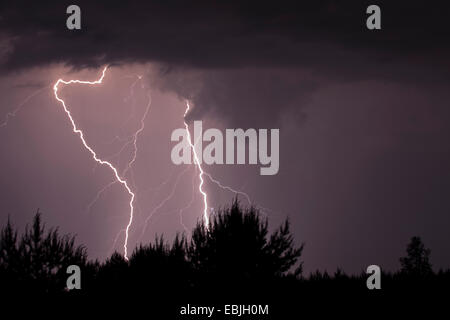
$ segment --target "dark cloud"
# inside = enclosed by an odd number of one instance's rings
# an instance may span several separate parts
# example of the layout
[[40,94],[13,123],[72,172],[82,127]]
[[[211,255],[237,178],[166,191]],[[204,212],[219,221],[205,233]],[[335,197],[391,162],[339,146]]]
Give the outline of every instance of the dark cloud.
[[24,1],[4,2],[1,6],[0,26],[4,37],[8,38],[13,51],[2,69],[10,70],[49,63],[62,62],[79,68],[104,64],[157,61],[171,64],[204,68],[264,66],[293,66],[318,65],[332,69],[341,64],[352,62],[352,55],[342,54],[350,50],[381,62],[385,59],[403,59],[420,51],[448,50],[449,27],[446,20],[445,2],[429,4],[415,1],[377,1],[382,8],[383,31],[371,32],[365,28],[366,8],[372,2],[354,1],[283,1],[275,3],[268,1],[198,1],[194,3],[183,1],[77,1],[82,11],[82,31],[68,31],[65,26],[67,1]]
[[317,86],[318,80],[306,70],[295,69],[291,70],[272,68],[241,68],[235,69],[196,71],[188,70],[174,70],[158,77],[157,85],[166,90],[176,92],[183,99],[187,99],[192,102],[195,107],[188,116],[188,120],[199,119],[206,117],[218,117],[224,122],[231,124],[236,127],[255,127],[279,126],[279,115],[288,112],[296,118],[298,122],[302,122],[305,116],[302,109],[312,93]]
[[[165,66],[166,79],[172,79],[173,83],[165,83],[165,88],[172,88],[180,97],[192,99],[196,108],[191,117],[199,117],[206,112],[217,112],[221,117],[232,118],[236,114],[229,109],[236,108],[243,123],[247,113],[255,118],[261,108],[277,115],[276,110],[298,109],[314,88],[319,85],[314,77],[306,78],[305,73],[327,76],[327,81],[353,81],[371,79],[395,79],[403,81],[449,81],[450,65],[448,60],[450,28],[446,22],[445,2],[430,4],[413,1],[379,1],[382,11],[382,31],[370,31],[365,28],[366,10],[371,1],[283,1],[275,3],[268,1],[197,1],[193,3],[182,1],[78,1],[82,14],[82,30],[72,31],[65,28],[67,1],[16,2],[1,5],[0,25],[3,36],[2,62],[1,67],[4,72],[55,63],[63,63],[77,69],[112,64],[155,62]],[[191,80],[178,72],[179,68],[202,71],[196,78],[197,94],[193,95]]]

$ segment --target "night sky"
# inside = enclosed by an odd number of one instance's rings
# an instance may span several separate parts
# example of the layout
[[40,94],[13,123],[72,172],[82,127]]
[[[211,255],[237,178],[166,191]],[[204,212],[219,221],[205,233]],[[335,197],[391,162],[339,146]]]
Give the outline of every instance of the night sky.
[[[186,118],[190,124],[201,119],[205,128],[280,128],[280,170],[276,176],[261,176],[256,165],[222,165],[204,166],[205,170],[224,184],[247,193],[275,228],[289,216],[297,244],[306,243],[303,258],[306,271],[342,268],[348,272],[358,272],[375,263],[387,270],[396,270],[410,238],[418,234],[432,251],[430,259],[435,269],[450,266],[450,29],[448,21],[448,5],[443,1],[376,1],[382,11],[382,30],[371,31],[366,28],[366,1],[298,1],[75,1],[82,13],[82,30],[67,30],[66,23],[68,1],[0,1],[0,224],[5,224],[8,217],[22,229],[39,207],[48,226],[59,226],[61,231],[76,234],[78,242],[87,245],[89,257],[103,260],[115,250],[123,252],[123,229],[128,221],[128,195],[120,184],[112,185],[89,207],[98,192],[114,180],[111,170],[95,162],[74,133],[61,105],[55,99],[52,88],[57,79],[97,80],[104,66],[109,66],[102,84],[97,86],[77,85],[61,86],[60,93],[89,142],[101,158],[109,159],[122,172],[133,155],[133,147],[123,141],[138,129],[151,95],[151,106],[138,141],[137,159],[127,176],[137,195],[135,219],[130,230],[129,250],[139,243],[153,240],[156,234],[172,239],[176,232],[190,231],[202,215],[202,199],[198,191],[198,173],[192,165],[172,165],[170,135],[174,129],[184,127],[183,116],[187,99],[193,108]],[[211,207],[216,210],[231,203],[234,194],[221,189],[206,179],[205,187]],[[244,197],[238,197],[243,205],[248,205]]]

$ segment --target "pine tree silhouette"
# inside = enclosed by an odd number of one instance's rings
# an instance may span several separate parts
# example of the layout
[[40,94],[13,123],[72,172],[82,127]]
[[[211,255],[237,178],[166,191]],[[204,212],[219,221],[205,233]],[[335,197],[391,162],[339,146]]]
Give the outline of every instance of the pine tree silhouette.
[[407,256],[400,258],[401,268],[401,272],[406,275],[420,277],[427,276],[432,274],[432,267],[429,261],[429,258],[431,251],[430,249],[426,249],[420,237],[414,235],[411,240],[407,247]]
[[243,210],[236,199],[230,208],[222,210],[212,217],[209,228],[202,222],[198,223],[192,234],[192,238],[188,250],[189,260],[203,282],[221,285],[225,287],[242,286],[247,283],[254,285],[269,282],[284,276],[299,276],[303,270],[301,262],[294,271],[290,272],[302,254],[303,246],[295,248],[289,226],[288,220],[275,232],[269,235],[267,219],[262,220],[257,210],[253,207]]
[[2,230],[0,234],[0,266],[1,278],[10,279],[5,282],[11,286],[7,287],[11,290],[44,291],[48,292],[63,291],[66,284],[66,268],[70,265],[75,264],[81,267],[85,265],[87,260],[86,249],[82,246],[75,246],[75,237],[68,235],[60,236],[57,228],[51,228],[47,233],[41,221],[41,215],[39,210],[34,217],[31,228],[27,226],[24,233],[18,242],[17,231],[13,231],[13,227],[9,220],[7,224]]

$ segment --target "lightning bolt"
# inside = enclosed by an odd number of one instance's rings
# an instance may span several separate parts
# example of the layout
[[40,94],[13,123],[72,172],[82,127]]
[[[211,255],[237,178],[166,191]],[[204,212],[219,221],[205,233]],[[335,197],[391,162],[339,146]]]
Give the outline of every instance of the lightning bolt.
[[[200,163],[197,153],[193,144],[192,145],[192,141],[188,125],[185,120],[184,123],[186,129],[188,141],[190,145],[193,152],[194,158],[194,163],[197,167],[199,170],[199,177],[200,183],[198,188],[200,193],[202,194],[204,207],[203,214],[203,218],[207,228],[209,227],[208,205],[206,192],[203,189],[204,182],[203,178],[204,172]],[[190,109],[190,106],[188,101],[186,101],[186,109],[184,114],[184,118],[185,118]]]
[[[151,101],[151,96],[148,95],[149,101],[140,122],[140,126],[137,130],[114,157],[120,155],[129,144],[133,143],[133,155],[121,174],[118,173],[118,169],[109,161],[99,158],[96,153],[85,140],[83,131],[78,128],[64,100],[58,96],[59,84],[69,85],[75,83],[80,84],[97,85],[102,83],[108,67],[105,67],[100,78],[94,81],[74,80],[66,81],[62,79],[58,79],[53,88],[56,100],[60,102],[72,125],[73,132],[78,134],[84,147],[89,151],[96,163],[109,167],[113,172],[115,179],[99,191],[93,201],[90,203],[89,208],[99,199],[100,195],[117,182],[123,185],[130,197],[129,205],[130,209],[129,218],[128,222],[125,228],[121,229],[116,236],[114,242],[114,246],[122,232],[125,232],[125,238],[123,246],[125,259],[128,260],[128,247],[129,231],[133,221],[135,208],[134,203],[136,196],[132,190],[125,177],[132,167],[136,160],[138,147],[137,146],[138,137],[145,127],[145,120],[150,109]],[[204,189],[205,182],[204,175],[212,182],[222,189],[226,190],[245,197],[249,204],[253,204],[248,194],[244,192],[222,184],[222,183],[203,170],[194,143],[193,145],[188,123],[184,120],[184,124],[186,129],[187,139],[193,153],[194,165],[199,172],[198,177],[200,181],[198,189],[203,199],[203,219],[207,228],[209,227],[208,200],[207,194]],[[141,236],[144,235],[148,222],[153,216],[155,212],[161,208],[166,202],[172,198],[181,177],[189,167],[187,167],[178,175],[170,194],[157,205],[148,216],[145,221]],[[182,212],[191,206],[194,200],[194,196],[192,193],[192,199],[187,205],[179,210],[180,224],[187,229],[182,220]],[[186,108],[183,117],[185,119],[190,109],[189,102],[186,101]],[[132,85],[132,90],[135,85],[142,77],[139,77]],[[163,183],[167,183],[169,179]]]
[[[185,127],[187,132],[188,141],[194,154],[194,162],[200,171],[199,176],[200,181],[199,188],[199,192],[202,194],[204,202],[204,212],[203,216],[208,228],[209,222],[209,218],[207,213],[208,209],[207,196],[206,192],[204,192],[202,188],[204,184],[203,175],[207,176],[210,180],[220,188],[231,192],[235,194],[244,196],[247,201],[250,205],[254,205],[249,195],[243,191],[237,190],[229,186],[224,185],[210,174],[204,171],[199,163],[199,159],[194,146],[192,143],[191,137],[188,126],[186,122],[184,122]],[[190,104],[186,100],[186,109],[184,115],[185,118],[190,109]],[[264,207],[258,206],[264,214],[264,211],[274,211]],[[180,221],[182,222],[181,215],[183,208],[180,212]],[[212,207],[210,211],[213,211]],[[183,223],[183,227],[185,227]]]
[[137,149],[138,151],[137,144],[138,138],[141,133],[145,128],[145,120],[149,112],[151,104],[151,97],[149,93],[148,96],[149,100],[145,111],[143,116],[140,121],[141,125],[140,126],[133,136],[133,140],[132,138],[134,148],[133,151],[133,156],[131,160],[128,164],[124,171],[124,175],[126,174],[128,170],[130,170],[132,166],[136,160],[137,156]]
[[[137,187],[133,184],[133,190],[127,181],[126,177],[128,172],[131,171],[131,182],[134,180],[132,167],[137,158],[138,147],[137,144],[139,136],[145,128],[145,120],[149,112],[151,104],[151,97],[148,93],[148,103],[141,119],[139,128],[130,136],[124,139],[116,136],[111,143],[118,139],[121,142],[125,142],[119,152],[111,156],[101,159],[87,142],[85,138],[82,130],[78,128],[67,105],[63,99],[59,97],[58,92],[60,84],[67,85],[74,84],[97,85],[102,83],[108,67],[105,67],[99,79],[94,81],[76,80],[68,80],[58,79],[53,86],[54,95],[56,100],[61,104],[72,126],[73,132],[78,135],[85,149],[89,151],[96,164],[109,167],[112,171],[115,179],[101,189],[93,200],[88,206],[88,211],[106,190],[116,183],[120,183],[126,190],[130,197],[129,204],[130,211],[127,225],[118,232],[114,240],[113,249],[121,234],[125,232],[125,237],[123,245],[124,251],[124,258],[128,261],[128,244],[130,228],[133,222],[135,210],[134,203],[137,198],[135,193],[132,191]],[[244,192],[225,185],[208,173],[204,171],[200,163],[196,149],[193,143],[187,122],[184,120],[189,145],[192,149],[194,161],[195,169],[198,169],[198,177],[200,181],[198,189],[203,199],[203,219],[207,228],[209,227],[208,202],[207,194],[204,188],[205,183],[204,176],[223,190],[229,191],[235,194],[244,196],[248,203],[252,206],[252,202],[249,195]],[[120,156],[129,144],[133,144],[133,154],[131,160],[126,164],[125,168],[120,175],[117,168],[108,160]],[[141,237],[145,232],[148,222],[152,217],[156,211],[160,209],[166,202],[172,198],[182,175],[187,171],[189,166],[177,175],[177,177],[171,192],[162,202],[155,207],[145,221]],[[7,113],[6,117],[4,122],[0,123],[0,128],[7,125],[10,118],[15,117],[22,107],[32,98],[52,85],[49,85],[34,92],[26,98],[11,112]],[[179,221],[185,230],[188,230],[183,221],[183,211],[189,208],[193,203],[195,199],[194,193],[195,185],[195,179],[192,180],[192,197],[189,203],[179,210]],[[129,99],[133,96],[135,84],[143,78],[137,75],[137,79],[131,84]],[[185,119],[190,109],[189,101],[186,101],[186,108],[183,117]],[[169,182],[171,179],[170,177],[155,189],[158,189]],[[272,210],[260,206],[263,210],[272,211]],[[213,213],[213,207],[209,208]],[[125,123],[129,121],[128,118]]]
[[160,189],[170,182],[175,173],[175,170],[172,170],[170,174],[167,179],[160,183],[158,186],[145,188],[144,190],[139,191],[139,194],[143,194],[148,192],[153,190],[154,194],[158,193]]
[[226,185],[223,185],[220,181],[216,179],[210,174],[206,172],[204,172],[204,176],[205,175],[215,184],[220,188],[224,190],[230,191],[236,195],[243,195],[250,206],[254,206],[262,212],[265,216],[269,216],[268,212],[277,213],[273,210],[259,205],[257,206],[256,207],[248,194],[240,190],[238,190]]
[[8,125],[10,119],[16,116],[23,106],[28,103],[30,99],[42,92],[51,86],[52,85],[48,85],[35,91],[27,97],[12,111],[7,113],[5,117],[5,120],[1,123],[0,124],[0,128]]
[[210,173],[204,172],[205,175],[214,183],[218,186],[223,189],[231,192],[237,195],[241,195],[244,196],[249,204],[250,205],[252,205],[252,202],[249,195],[246,193],[242,191],[234,189],[231,187],[224,185],[219,181],[212,177]]
[[189,203],[184,207],[179,210],[179,220],[180,224],[184,229],[186,232],[186,233],[188,232],[188,228],[186,226],[183,221],[183,214],[182,216],[183,211],[189,209],[187,208],[191,207],[194,202],[195,198],[195,176],[193,176],[192,180],[192,184],[191,199]]
[[141,235],[140,236],[140,240],[144,235],[149,221],[158,210],[163,207],[165,203],[166,203],[172,198],[175,193],[177,187],[181,177],[190,167],[188,165],[186,168],[179,173],[172,188],[172,190],[169,195],[165,198],[155,207],[154,208],[147,217],[144,223],[144,224]]
[[70,112],[64,100],[58,96],[59,85],[61,84],[68,85],[76,83],[78,84],[95,85],[101,84],[105,76],[105,73],[108,67],[105,67],[102,72],[101,76],[98,80],[92,81],[76,80],[78,79],[66,81],[62,79],[58,79],[53,87],[54,95],[57,101],[61,104],[71,123],[72,127],[74,133],[78,134],[85,149],[88,150],[94,160],[101,165],[105,165],[111,169],[117,181],[122,184],[130,196],[129,207],[130,207],[129,220],[127,225],[125,229],[125,238],[123,246],[124,250],[124,258],[128,260],[127,248],[129,233],[129,229],[133,221],[134,208],[133,204],[135,197],[135,195],[129,186],[126,180],[120,177],[118,171],[113,164],[105,160],[100,159],[95,152],[89,145],[85,140],[83,131],[79,129],[76,125]]
[[[145,121],[150,110],[151,104],[151,97],[150,93],[147,94],[148,100],[145,111],[140,120],[140,125],[138,129],[133,134],[129,136],[125,139],[122,139],[117,135],[111,143],[115,140],[118,140],[125,143],[117,153],[111,156],[105,157],[105,159],[112,159],[121,155],[128,145],[133,144],[133,155],[131,159],[127,164],[121,175],[123,178],[130,170],[131,178],[130,176],[133,185],[133,189],[136,190],[136,194],[135,198],[138,211],[142,211],[139,206],[138,201],[137,193],[137,188],[134,182],[134,177],[132,167],[135,162],[137,158],[138,147],[137,145],[139,136],[145,128]],[[101,195],[105,192],[116,183],[119,181],[113,180],[98,191],[96,195],[87,207],[87,213],[89,213],[94,204],[100,199]],[[131,99],[134,95],[134,88],[138,81],[142,80],[143,76],[137,75],[137,79],[131,84],[130,89],[130,93],[126,100]],[[120,235],[126,230],[122,228],[116,235],[113,242],[113,249],[118,241]]]
[[110,188],[112,186],[117,182],[117,180],[113,180],[98,191],[96,195],[87,206],[87,208],[86,213],[90,213],[92,208],[96,202],[100,199],[101,195],[106,192],[106,190]]

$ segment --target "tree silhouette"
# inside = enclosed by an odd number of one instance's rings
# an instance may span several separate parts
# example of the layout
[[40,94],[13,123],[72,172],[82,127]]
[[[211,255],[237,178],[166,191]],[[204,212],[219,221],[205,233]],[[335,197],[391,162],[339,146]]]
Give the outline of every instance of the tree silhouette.
[[186,257],[186,240],[184,236],[181,237],[177,235],[171,246],[165,242],[163,237],[156,238],[154,244],[141,245],[135,250],[130,258],[130,271],[133,283],[156,290],[163,291],[172,290],[175,286],[179,290],[185,289],[189,283],[191,269]]
[[119,252],[114,252],[104,263],[99,266],[98,275],[95,288],[97,290],[108,292],[112,290],[122,290],[126,285],[128,281],[128,263],[124,257]]
[[21,266],[20,255],[18,250],[17,239],[17,231],[14,230],[9,218],[8,218],[7,225],[1,230],[0,235],[0,275],[1,283],[7,287],[11,287],[13,283],[18,281],[20,278],[21,270],[22,264]]
[[[296,308],[298,301],[321,296],[325,292],[334,298],[341,297],[345,293],[356,299],[365,299],[368,292],[366,285],[367,275],[365,270],[356,275],[347,275],[341,268],[332,273],[316,271],[303,278],[301,257],[303,245],[295,246],[288,219],[277,229],[270,231],[267,218],[262,218],[255,207],[242,208],[235,199],[231,206],[212,216],[208,227],[202,221],[197,224],[188,241],[185,235],[177,235],[172,243],[166,242],[162,235],[149,244],[142,244],[135,249],[127,261],[121,253],[115,252],[104,262],[87,261],[85,247],[75,245],[74,238],[68,235],[60,236],[57,229],[45,230],[39,211],[34,217],[31,227],[27,227],[21,236],[9,220],[0,231],[0,292],[9,294],[15,292],[21,295],[25,292],[38,293],[52,293],[92,297],[120,298],[135,303],[138,297],[153,302],[152,313],[157,309],[165,313],[169,310],[163,304],[172,304],[171,310],[177,310],[188,301],[203,303],[222,301],[226,298],[251,303],[270,301],[276,310],[286,310],[287,305]],[[426,248],[419,237],[413,237],[407,247],[407,255],[400,259],[402,267],[400,272],[382,274],[384,288],[398,294],[446,291],[450,282],[450,270],[442,270],[433,275],[429,260],[430,250]],[[65,291],[67,276],[66,269],[69,264],[77,264],[82,270],[82,290]]]
[[30,290],[59,291],[65,288],[66,271],[67,266],[74,264],[81,266],[86,264],[87,256],[84,246],[75,246],[75,237],[68,235],[60,236],[57,228],[51,228],[47,233],[41,221],[41,216],[39,210],[34,217],[31,228],[27,226],[24,233],[18,242],[17,234],[9,220],[6,226],[2,230],[0,234],[0,266],[1,277],[18,289],[23,286]]
[[429,261],[429,258],[431,251],[430,249],[426,249],[420,237],[414,235],[411,240],[407,247],[407,256],[400,258],[401,268],[401,273],[411,276],[416,276],[420,277],[425,276],[432,274],[432,267]]
[[267,219],[262,220],[257,210],[253,207],[243,210],[236,199],[230,208],[219,211],[211,220],[209,228],[202,222],[198,223],[192,234],[191,241],[188,250],[189,259],[194,269],[203,281],[211,282],[231,286],[238,283],[250,282],[254,283],[271,281],[272,279],[290,275],[299,276],[303,270],[301,262],[294,271],[290,272],[301,255],[303,249],[303,245],[297,248],[294,247],[293,240],[289,227],[288,220],[276,231],[269,236]]

